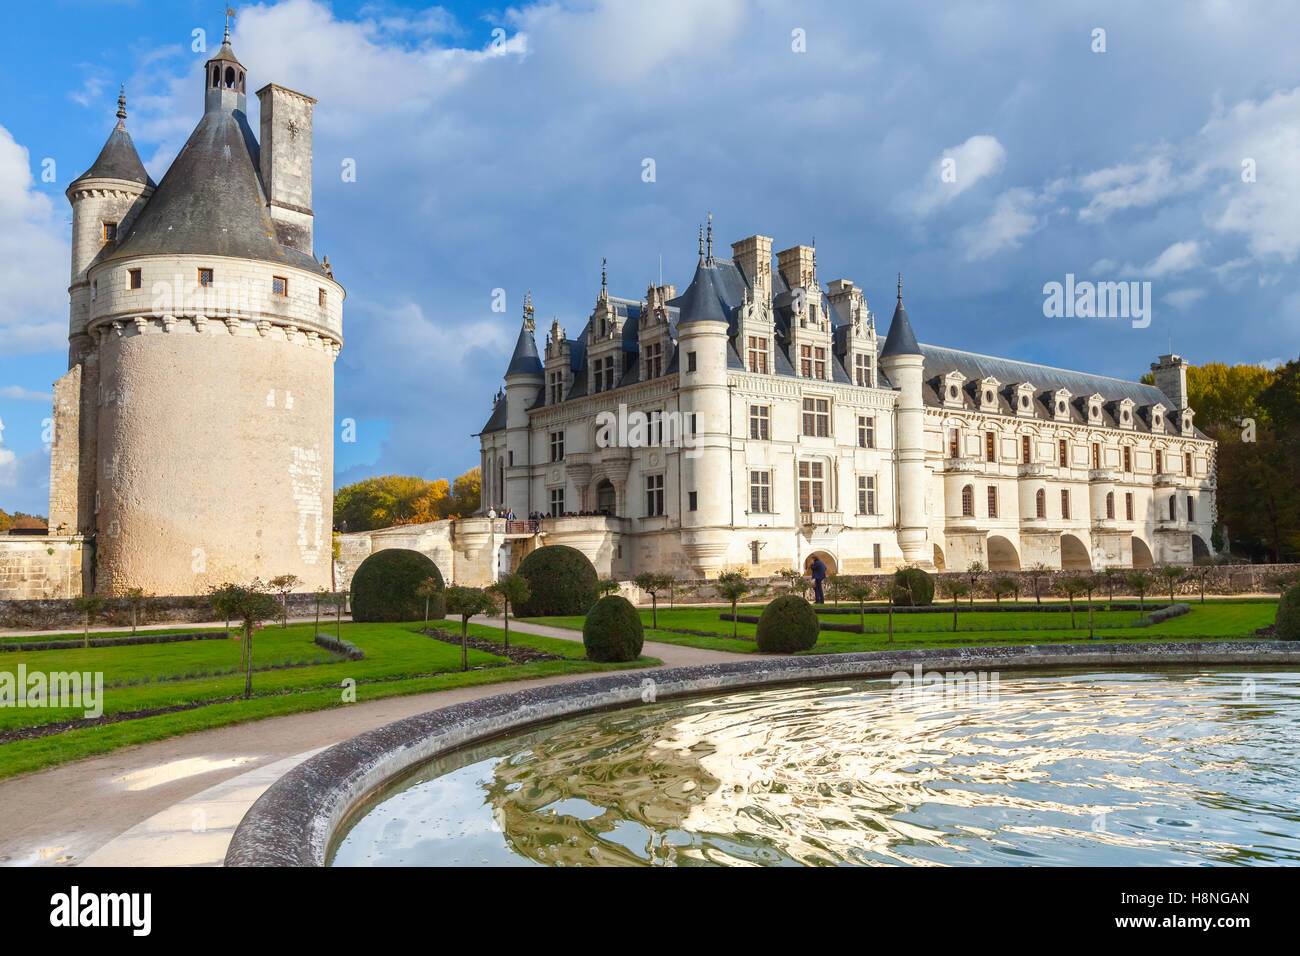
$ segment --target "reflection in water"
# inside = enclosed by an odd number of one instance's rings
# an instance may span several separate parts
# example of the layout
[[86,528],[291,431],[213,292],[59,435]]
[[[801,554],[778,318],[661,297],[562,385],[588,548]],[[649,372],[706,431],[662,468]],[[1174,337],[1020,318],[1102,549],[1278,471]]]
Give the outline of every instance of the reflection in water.
[[1229,673],[1096,674],[1002,679],[997,698],[973,696],[939,706],[876,681],[747,691],[577,718],[435,760],[381,795],[338,844],[334,865],[452,865],[1047,864],[1166,865],[1300,862],[1300,706],[1300,674],[1261,670]]

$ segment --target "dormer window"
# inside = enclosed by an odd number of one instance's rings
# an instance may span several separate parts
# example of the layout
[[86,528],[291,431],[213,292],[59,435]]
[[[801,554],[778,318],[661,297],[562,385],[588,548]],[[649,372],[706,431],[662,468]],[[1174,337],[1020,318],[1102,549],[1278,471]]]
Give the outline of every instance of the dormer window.
[[663,342],[655,342],[648,344],[645,348],[645,378],[655,378],[661,376],[663,372]]
[[855,355],[854,371],[855,375],[855,385],[862,387],[871,387],[872,383],[872,359],[870,355],[865,353],[859,353]]
[[1191,409],[1186,409],[1183,414],[1182,425],[1182,431],[1184,435],[1188,435],[1192,433],[1193,429],[1193,413]]
[[1061,388],[1052,393],[1051,404],[1055,420],[1060,421],[1069,421],[1069,406],[1072,395],[1067,389]]
[[751,335],[747,337],[747,367],[750,372],[758,374],[767,374],[769,370],[769,351],[767,338],[763,336]]
[[959,372],[955,370],[944,376],[940,389],[946,406],[959,408],[964,406],[962,391],[966,378]]
[[1032,384],[1026,382],[1015,386],[1015,406],[1016,414],[1022,416],[1034,416],[1033,394],[1034,388]]
[[1091,424],[1100,424],[1102,413],[1103,397],[1099,394],[1095,393],[1088,398],[1087,409],[1088,407],[1088,419]]
[[113,242],[117,240],[118,226],[118,222],[103,222],[103,240],[106,242]]
[[977,390],[981,411],[995,413],[999,410],[997,396],[997,390],[1001,383],[996,379],[990,376],[981,380]]

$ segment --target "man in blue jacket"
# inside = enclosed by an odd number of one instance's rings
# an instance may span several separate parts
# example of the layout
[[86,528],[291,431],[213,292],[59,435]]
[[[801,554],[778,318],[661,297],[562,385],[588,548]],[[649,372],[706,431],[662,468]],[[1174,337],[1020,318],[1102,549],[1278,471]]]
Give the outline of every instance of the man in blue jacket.
[[815,556],[810,566],[811,577],[814,583],[815,599],[815,603],[820,604],[824,604],[823,584],[827,574],[827,568],[820,558]]

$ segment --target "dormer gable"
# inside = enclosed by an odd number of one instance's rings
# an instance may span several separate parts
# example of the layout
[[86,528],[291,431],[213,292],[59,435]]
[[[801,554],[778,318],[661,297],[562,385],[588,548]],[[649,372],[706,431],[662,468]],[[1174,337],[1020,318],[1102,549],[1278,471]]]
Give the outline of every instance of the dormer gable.
[[1134,415],[1136,404],[1131,398],[1126,398],[1111,403],[1111,411],[1118,427],[1124,430],[1132,430],[1135,424]]
[[1104,402],[1104,397],[1098,393],[1094,393],[1086,397],[1084,401],[1083,413],[1086,420],[1090,425],[1101,425]]
[[999,412],[998,391],[1002,383],[993,376],[986,376],[974,384],[973,397],[981,412],[990,413],[995,413]]
[[1067,388],[1060,388],[1053,391],[1047,392],[1045,396],[1047,406],[1050,410],[1053,420],[1060,422],[1068,422],[1070,418],[1070,407],[1072,394]]
[[1017,416],[1024,417],[1035,417],[1034,399],[1035,387],[1033,383],[1027,382],[1022,382],[1015,385],[1011,390],[1010,400]]
[[964,407],[963,391],[966,380],[965,376],[957,370],[953,370],[940,378],[939,385],[944,406],[951,408],[960,408]]

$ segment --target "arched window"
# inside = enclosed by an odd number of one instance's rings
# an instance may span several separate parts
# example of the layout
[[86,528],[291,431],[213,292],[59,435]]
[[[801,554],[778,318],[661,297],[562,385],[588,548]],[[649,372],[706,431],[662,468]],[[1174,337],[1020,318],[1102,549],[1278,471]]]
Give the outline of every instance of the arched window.
[[212,88],[218,88],[220,84],[220,66],[214,66],[212,76]]
[[1115,500],[1113,492],[1108,492],[1106,498],[1106,519],[1114,519],[1115,515]]
[[970,484],[963,487],[961,494],[962,517],[974,517],[973,488]]
[[1177,497],[1175,495],[1170,497],[1169,502],[1169,520],[1176,520],[1177,514]]
[[233,89],[235,84],[235,72],[233,67],[227,67],[225,71],[225,87]]
[[497,465],[497,485],[496,489],[498,504],[504,504],[504,459],[499,457]]
[[1041,519],[1046,518],[1046,503],[1045,490],[1039,489],[1036,493],[1035,503],[1036,505],[1036,517]]

